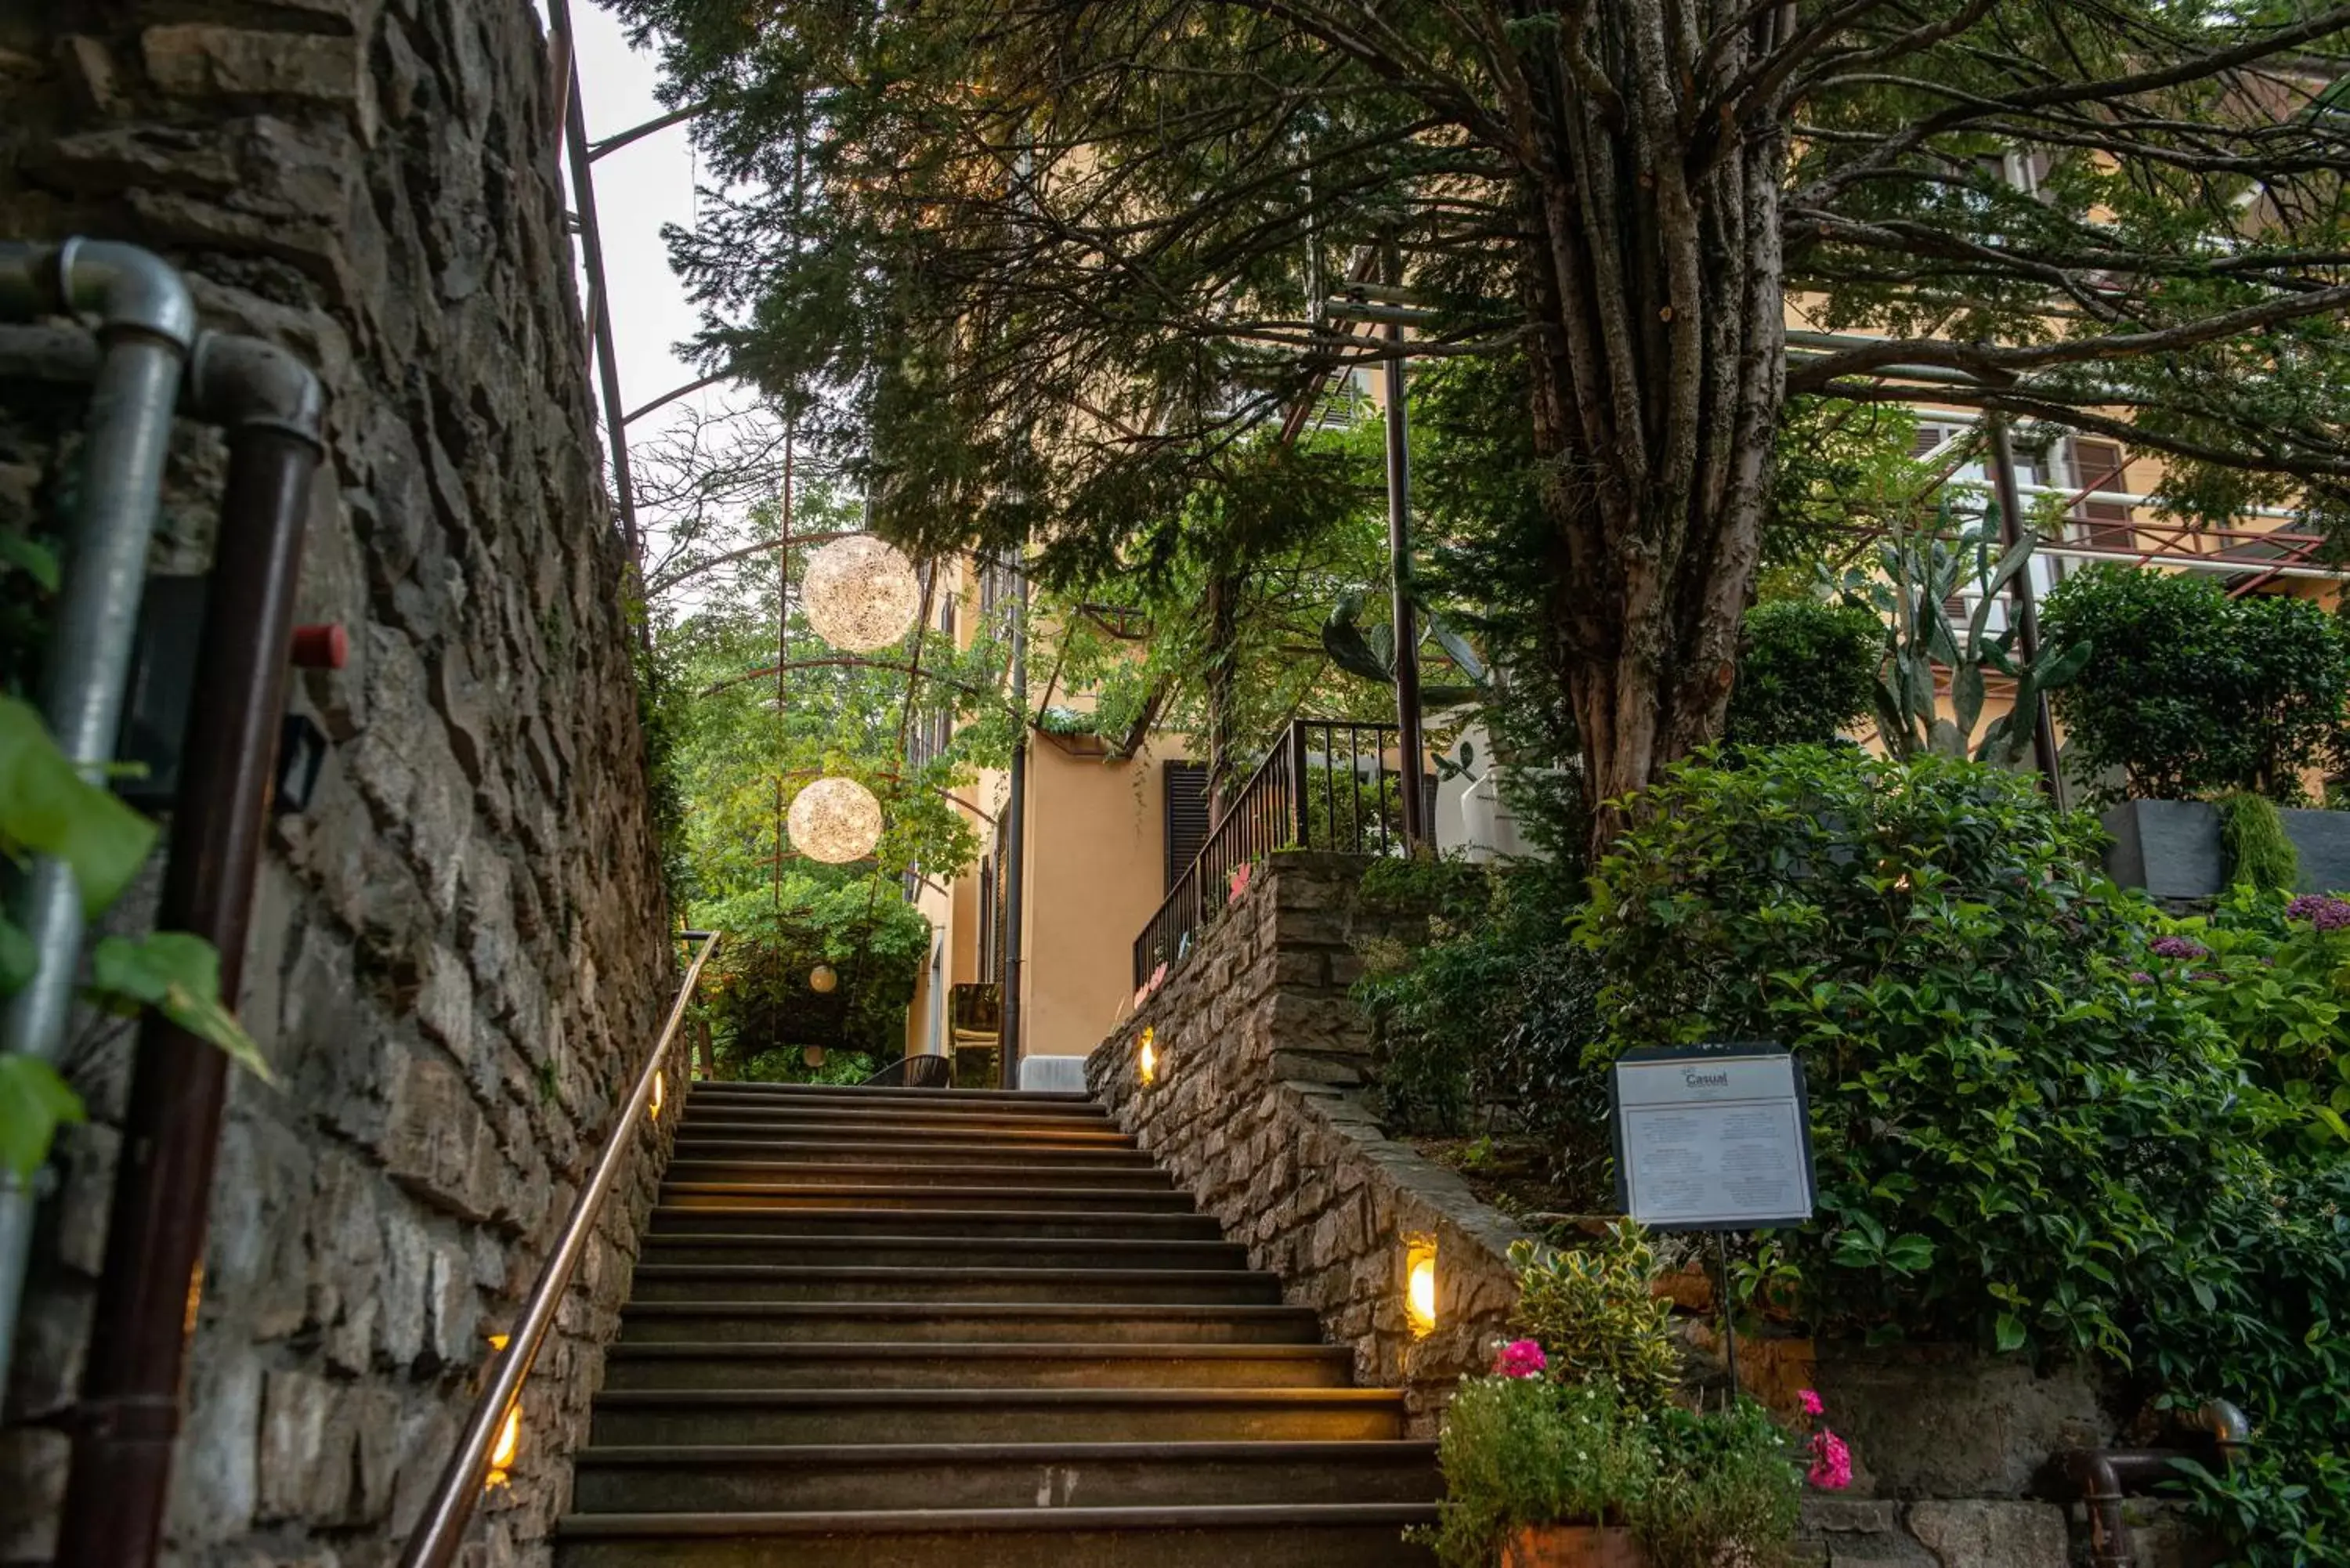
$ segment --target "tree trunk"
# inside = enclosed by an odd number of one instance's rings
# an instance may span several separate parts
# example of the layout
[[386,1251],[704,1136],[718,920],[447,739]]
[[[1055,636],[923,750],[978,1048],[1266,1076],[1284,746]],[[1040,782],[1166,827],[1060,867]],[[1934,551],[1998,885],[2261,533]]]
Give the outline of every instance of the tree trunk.
[[1532,347],[1533,421],[1552,534],[1554,594],[1544,639],[1579,723],[1594,864],[1627,825],[1622,801],[1720,732],[1733,675],[1737,636],[1758,563],[1772,444],[1784,395],[1781,189],[1787,146],[1775,115],[1700,115],[1694,101],[1769,47],[1775,16],[1758,19],[1729,57],[1700,65],[1660,0],[1626,0],[1602,9],[1585,36],[1610,97],[1559,73],[1529,88],[1540,154],[1524,178],[1522,284],[1530,317],[1544,327]]

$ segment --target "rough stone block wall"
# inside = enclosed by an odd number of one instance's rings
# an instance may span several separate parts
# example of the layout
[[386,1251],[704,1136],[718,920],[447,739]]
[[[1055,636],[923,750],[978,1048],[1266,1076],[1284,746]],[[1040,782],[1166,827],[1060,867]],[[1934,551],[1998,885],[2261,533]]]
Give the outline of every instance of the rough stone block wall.
[[[1315,1310],[1331,1342],[1353,1347],[1358,1382],[1405,1388],[1418,1434],[1432,1434],[1458,1376],[1484,1370],[1517,1294],[1505,1248],[1523,1232],[1450,1172],[1382,1130],[1371,1099],[1372,1030],[1347,995],[1368,942],[1425,940],[1425,912],[1363,898],[1360,858],[1295,851],[1276,855],[1180,968],[1087,1061],[1090,1091],[1250,1252],[1252,1265],[1279,1273],[1286,1299]],[[1856,1458],[1853,1491],[1812,1498],[1805,1510],[1804,1558],[1830,1568],[2066,1568],[2084,1527],[2062,1508],[2032,1496],[2037,1469],[2055,1449],[2115,1443],[2116,1425],[2091,1376],[1943,1347],[1879,1350],[1824,1346],[1797,1379],[1816,1385]],[[1415,1336],[1404,1311],[1406,1246],[1423,1235],[1437,1243],[1438,1329]],[[2194,1562],[2159,1517],[2148,1516],[2148,1562]],[[1155,1059],[1152,1082],[1141,1082],[1140,1044],[1148,1030]],[[1690,1319],[1692,1339],[1706,1340],[1704,1321]]]
[[[507,1329],[624,1090],[651,1044],[676,973],[643,772],[618,546],[604,493],[556,159],[559,130],[546,51],[529,5],[443,0],[124,0],[8,9],[0,18],[0,235],[47,240],[81,233],[145,244],[187,270],[204,324],[276,340],[318,368],[328,393],[329,447],[310,522],[298,618],[348,628],[349,668],[305,673],[294,699],[334,743],[312,808],[277,820],[264,867],[241,1012],[283,1082],[235,1081],[224,1137],[168,1543],[174,1563],[347,1568],[391,1561],[445,1459],[495,1334]],[[0,1438],[0,1563],[47,1562],[86,1341],[127,1074],[122,1033],[96,1027],[76,1041],[68,1066],[92,1116],[63,1139]],[[485,1501],[475,1562],[540,1562],[577,1439],[661,1152],[650,1132],[531,1385],[515,1480]],[[0,505],[47,522],[68,507],[78,398],[0,385]],[[156,566],[200,569],[219,494],[219,442],[190,428],[175,441]]]
[[[1444,1400],[1462,1372],[1485,1370],[1517,1292],[1503,1253],[1521,1231],[1476,1199],[1459,1177],[1383,1133],[1368,1101],[1371,1031],[1347,996],[1361,968],[1360,945],[1376,939],[1425,940],[1425,911],[1374,905],[1360,896],[1361,859],[1315,852],[1280,852],[1149,1001],[1087,1059],[1090,1088],[1234,1238],[1247,1244],[1253,1266],[1278,1272],[1287,1300],[1315,1309],[1333,1342],[1353,1347],[1358,1382],[1406,1390],[1417,1432],[1433,1432]],[[1404,1311],[1407,1247],[1423,1236],[1437,1246],[1438,1309],[1435,1331],[1417,1335]],[[1141,1084],[1138,1049],[1142,1030],[1152,1031],[1154,1082]]]

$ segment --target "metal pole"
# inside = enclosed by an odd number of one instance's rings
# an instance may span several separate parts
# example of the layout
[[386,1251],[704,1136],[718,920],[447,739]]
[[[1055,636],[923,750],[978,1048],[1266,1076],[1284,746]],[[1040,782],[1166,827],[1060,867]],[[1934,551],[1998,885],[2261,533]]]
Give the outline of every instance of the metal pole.
[[582,257],[593,296],[591,322],[617,504],[631,572],[641,566],[641,551],[614,343],[591,163],[592,155],[587,134],[568,0],[550,0],[550,13],[570,64],[566,114],[567,155],[571,170],[581,238]]
[[[1393,666],[1399,727],[1400,803],[1406,854],[1418,854],[1424,836],[1421,765],[1420,687],[1417,652],[1418,637],[1410,587],[1408,425],[1403,325],[1390,321],[1384,330],[1391,351],[1385,363],[1386,445],[1394,654]],[[1390,273],[1399,271],[1391,261]]]
[[[56,312],[99,314],[104,352],[91,394],[81,464],[81,504],[47,655],[42,711],[57,745],[95,782],[113,754],[173,409],[194,327],[193,304],[179,274],[146,251],[124,244],[71,240],[57,247],[0,243],[0,316],[25,317]],[[70,869],[61,861],[41,857],[33,862],[19,889],[15,917],[37,953],[34,977],[7,1002],[5,1047],[51,1063],[58,1056],[73,1001],[85,923],[80,894]],[[0,1389],[5,1389],[30,1247],[36,1199],[30,1186],[0,1170]]]
[[1024,978],[1023,933],[1029,717],[1027,707],[1026,651],[1029,585],[1015,551],[1012,568],[1014,577],[1011,699],[1021,722],[1009,764],[1009,800],[1004,815],[1003,846],[1005,909],[999,1053],[1001,1086],[1016,1090],[1023,1021],[1022,987]]
[[[1986,417],[1996,499],[2000,514],[2002,551],[2012,547],[2022,536],[2021,499],[2007,422],[2003,415],[1992,414]],[[2043,691],[2034,694],[2033,732],[2035,760],[2050,798],[2062,810],[2067,803],[2048,695]],[[2037,659],[2041,647],[2034,591],[2029,564],[2013,577],[2012,594],[2020,632],[2019,644],[2027,664]]]
[[[307,368],[267,344],[207,335],[198,340],[189,377],[199,403],[226,405],[231,452],[209,607],[206,611],[158,926],[203,937],[218,950],[223,997],[236,997],[276,771],[300,557],[319,456],[320,387]],[[170,1487],[188,1343],[192,1329],[229,1066],[224,1052],[151,1012],[137,1047],[91,1334],[92,1355],[85,1376],[57,1552],[58,1562],[137,1565],[155,1562]]]

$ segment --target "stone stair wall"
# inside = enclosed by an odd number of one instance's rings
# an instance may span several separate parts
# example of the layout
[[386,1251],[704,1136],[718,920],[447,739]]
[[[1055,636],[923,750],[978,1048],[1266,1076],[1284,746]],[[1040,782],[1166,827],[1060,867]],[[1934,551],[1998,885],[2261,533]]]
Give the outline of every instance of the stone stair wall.
[[[169,1537],[172,1560],[195,1567],[379,1563],[412,1520],[449,1449],[494,1334],[507,1327],[675,983],[622,604],[622,563],[605,493],[561,196],[548,56],[530,5],[442,0],[131,1],[14,8],[0,38],[0,235],[43,240],[81,234],[145,244],[187,271],[203,324],[273,339],[317,366],[328,392],[328,454],[316,492],[296,618],[348,628],[349,668],[304,673],[294,698],[333,742],[312,810],[276,821],[262,873],[241,1012],[285,1085],[233,1082]],[[67,1132],[0,1435],[0,1563],[47,1561],[112,1174],[128,1042],[98,1030],[68,1063],[93,1120]],[[657,1170],[641,1161],[639,1189],[617,1201],[530,1389],[516,1478],[485,1501],[484,1563],[542,1561],[600,1359]],[[82,413],[78,397],[0,385],[0,515],[54,515]],[[182,573],[203,568],[224,462],[216,436],[183,428],[174,444],[154,566]]]

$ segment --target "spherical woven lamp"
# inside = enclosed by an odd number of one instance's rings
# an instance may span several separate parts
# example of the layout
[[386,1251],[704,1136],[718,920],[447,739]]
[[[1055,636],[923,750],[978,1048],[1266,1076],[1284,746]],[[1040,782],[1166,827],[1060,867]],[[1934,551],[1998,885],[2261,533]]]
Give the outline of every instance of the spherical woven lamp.
[[811,971],[808,979],[811,991],[820,994],[828,994],[836,990],[837,983],[837,974],[828,963],[818,962]]
[[871,792],[852,778],[822,777],[807,784],[794,797],[786,815],[786,826],[792,846],[810,858],[828,864],[845,864],[870,855],[878,843],[884,826],[882,808]]
[[851,652],[873,651],[898,643],[911,628],[920,609],[920,588],[913,566],[900,552],[870,535],[856,535],[825,545],[809,556],[801,583],[802,600],[810,626],[831,646]]

